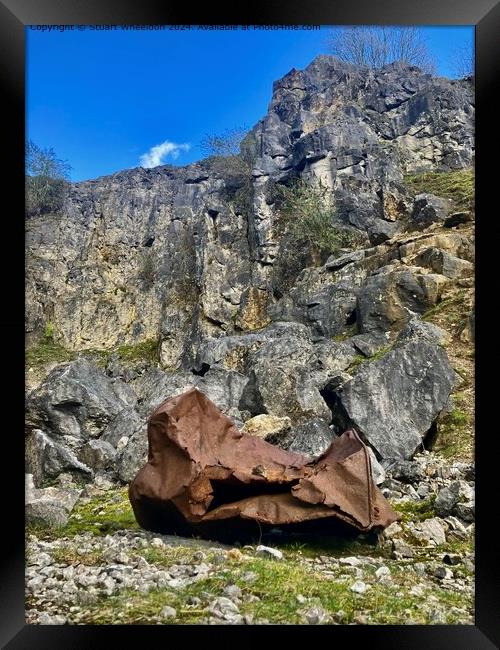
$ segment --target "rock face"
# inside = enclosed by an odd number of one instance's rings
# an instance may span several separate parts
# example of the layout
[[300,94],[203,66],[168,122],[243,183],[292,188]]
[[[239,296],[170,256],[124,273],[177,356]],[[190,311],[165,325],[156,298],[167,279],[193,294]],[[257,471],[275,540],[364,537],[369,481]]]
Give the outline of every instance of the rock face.
[[455,373],[450,365],[445,352],[441,347],[422,341],[410,340],[389,352],[382,358],[363,367],[354,378],[338,391],[338,420],[343,426],[350,421],[381,457],[405,459],[411,457],[421,444],[425,435],[440,412],[445,408],[455,381]]
[[[353,424],[381,459],[410,459],[447,403],[455,378],[443,347],[449,334],[424,323],[419,317],[439,304],[448,287],[473,280],[474,245],[468,213],[457,212],[449,200],[429,193],[413,196],[404,183],[405,173],[464,169],[473,166],[474,91],[470,81],[435,78],[413,67],[393,64],[376,71],[320,55],[303,71],[293,70],[275,84],[268,112],[243,140],[240,157],[214,157],[183,167],[138,168],[71,185],[62,215],[36,217],[27,222],[27,343],[34,346],[50,325],[54,343],[74,352],[77,359],[56,367],[27,397],[27,468],[37,486],[65,471],[82,480],[103,476],[127,483],[144,463],[146,418],[161,401],[196,386],[240,427],[247,426],[286,449],[318,456],[345,424]],[[306,246],[299,251],[280,230],[276,185],[296,180],[322,184],[332,198],[340,226],[358,235],[356,251],[346,248],[322,257]],[[156,355],[126,363],[122,352],[147,343]],[[108,354],[99,366],[92,360],[101,350]]]

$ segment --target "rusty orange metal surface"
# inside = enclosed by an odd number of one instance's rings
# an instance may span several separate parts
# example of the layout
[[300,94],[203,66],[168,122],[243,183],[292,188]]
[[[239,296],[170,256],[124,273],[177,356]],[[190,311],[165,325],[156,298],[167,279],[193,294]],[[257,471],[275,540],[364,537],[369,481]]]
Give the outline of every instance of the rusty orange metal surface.
[[182,395],[166,400],[153,412],[148,422],[148,461],[129,486],[129,496],[137,521],[143,528],[168,533],[209,535],[219,528],[251,521],[264,525],[287,526],[334,518],[347,523],[362,531],[380,530],[399,518],[373,481],[368,450],[355,431],[350,429],[337,438],[321,456],[312,461],[303,455],[283,450],[257,437],[243,433],[198,389],[194,388]]

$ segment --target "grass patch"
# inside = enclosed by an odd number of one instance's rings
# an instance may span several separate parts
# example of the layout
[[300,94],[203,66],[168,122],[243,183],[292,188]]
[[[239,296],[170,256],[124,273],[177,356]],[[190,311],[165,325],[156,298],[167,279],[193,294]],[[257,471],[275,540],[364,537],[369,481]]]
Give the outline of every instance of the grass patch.
[[415,194],[426,193],[431,193],[441,197],[451,199],[456,209],[467,211],[474,209],[475,192],[474,188],[475,178],[474,170],[466,169],[447,172],[429,172],[407,175],[404,180],[407,188]]
[[363,355],[357,355],[346,370],[347,374],[355,370],[364,363],[368,363],[382,359],[387,353],[391,351],[393,345],[388,345],[383,347],[371,356],[366,357]]
[[413,521],[422,521],[436,516],[433,505],[436,498],[435,495],[427,499],[418,502],[412,501],[395,502],[391,503],[393,509],[401,515],[403,523]]
[[[87,610],[80,622],[88,624],[152,624],[159,620],[161,609],[167,605],[175,608],[177,612],[175,619],[168,619],[165,623],[182,624],[198,624],[210,614],[204,609],[211,600],[222,595],[225,585],[233,583],[242,589],[241,613],[253,616],[255,620],[264,618],[273,624],[303,624],[302,610],[314,605],[320,605],[340,623],[350,624],[361,611],[368,615],[372,624],[400,624],[410,618],[416,623],[429,624],[429,607],[427,600],[431,590],[440,605],[447,605],[447,610],[457,607],[471,611],[470,597],[443,589],[437,584],[421,596],[408,595],[409,588],[420,580],[417,575],[394,562],[389,563],[394,583],[387,585],[375,584],[363,595],[354,594],[349,588],[356,578],[343,568],[336,568],[334,576],[328,577],[298,562],[291,560],[284,562],[255,558],[221,571],[180,590],[155,589],[146,594],[131,590],[125,590],[115,596],[102,598]],[[250,584],[242,579],[242,573],[252,571],[257,577]],[[457,614],[449,612],[447,622],[451,624],[459,622]],[[189,597],[200,597],[202,604],[188,606]],[[297,600],[298,593],[308,599],[307,605],[300,605]],[[259,600],[248,603],[248,596],[257,596]]]
[[52,336],[45,337],[26,349],[26,365],[29,367],[39,368],[51,363],[60,363],[71,360],[75,358],[74,352],[68,350],[58,343],[53,340]]
[[464,410],[457,407],[442,417],[438,423],[438,435],[433,450],[440,453],[443,457],[448,458],[457,456],[470,442],[471,435],[470,430],[472,422],[472,416]]
[[70,537],[87,532],[91,532],[95,535],[104,535],[125,529],[139,529],[128,496],[128,487],[104,492],[100,495],[87,499],[80,499],[71,513],[68,522],[65,526],[57,528],[28,524],[25,532],[34,534],[41,539],[52,539],[64,537]]
[[158,360],[159,344],[157,339],[148,339],[144,341],[133,345],[124,345],[117,348],[116,352],[121,360],[126,361],[140,361],[138,360],[154,361]]
[[345,331],[333,337],[332,336],[332,340],[338,342],[342,342],[347,340],[356,335],[358,332],[357,324],[355,323],[347,327]]

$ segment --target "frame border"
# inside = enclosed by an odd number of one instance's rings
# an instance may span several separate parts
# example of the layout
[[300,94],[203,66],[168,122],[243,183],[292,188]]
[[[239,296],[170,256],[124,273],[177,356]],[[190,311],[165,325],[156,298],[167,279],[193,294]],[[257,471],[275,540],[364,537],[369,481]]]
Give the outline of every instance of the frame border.
[[[495,133],[498,120],[494,95],[495,81],[500,78],[500,2],[494,0],[421,0],[415,5],[409,0],[379,0],[376,4],[366,0],[337,0],[335,5],[327,0],[305,3],[299,0],[282,3],[257,1],[252,6],[233,9],[211,6],[196,12],[198,24],[338,24],[476,25],[476,93],[479,103],[475,138],[481,152],[477,162],[477,186],[476,213],[479,219],[477,272],[482,281],[476,285],[476,318],[480,330],[491,316],[491,295],[487,289],[486,278],[495,277],[493,268],[488,274],[488,263],[496,259],[495,238],[487,236],[495,215],[488,221],[488,208],[498,202],[496,165],[487,163],[489,156],[496,161]],[[497,543],[493,529],[495,460],[494,446],[499,436],[489,435],[487,411],[498,400],[494,385],[487,381],[486,369],[491,357],[491,346],[480,336],[476,342],[476,353],[485,363],[476,363],[476,467],[478,492],[476,542],[476,626],[330,626],[323,631],[347,642],[369,640],[371,646],[381,644],[386,650],[422,648],[491,650],[500,647],[500,576]],[[56,0],[3,0],[0,4],[0,77],[6,90],[7,128],[5,134],[9,141],[9,164],[6,183],[15,208],[24,214],[24,160],[25,26],[40,24],[189,24],[193,19],[190,8],[154,0],[135,3],[131,0],[65,0],[64,4]],[[14,479],[8,483],[4,503],[9,530],[4,530],[5,551],[2,555],[2,579],[0,583],[0,644],[10,650],[63,647],[82,648],[107,646],[122,637],[129,643],[144,643],[145,626],[44,626],[26,625],[24,619],[24,481],[23,477],[24,447],[20,433],[10,433],[23,427],[24,381],[23,368],[15,354],[9,372],[8,410],[15,415],[12,429],[6,429],[9,441],[17,441],[11,448]],[[23,350],[24,289],[20,267],[25,258],[8,245],[12,255],[4,316],[0,323],[5,341],[14,342]],[[250,643],[258,640],[262,626],[175,626],[152,627],[166,640],[180,632],[180,639],[205,644],[212,639],[220,646],[224,636],[233,643],[242,631]],[[309,626],[264,626],[265,636],[281,640],[283,631],[291,627],[295,642],[310,640],[312,630]],[[11,231],[6,242],[18,241],[21,249],[24,236],[22,219],[7,224]],[[20,300],[20,309],[11,313],[10,306]],[[15,353],[16,345],[8,345]]]

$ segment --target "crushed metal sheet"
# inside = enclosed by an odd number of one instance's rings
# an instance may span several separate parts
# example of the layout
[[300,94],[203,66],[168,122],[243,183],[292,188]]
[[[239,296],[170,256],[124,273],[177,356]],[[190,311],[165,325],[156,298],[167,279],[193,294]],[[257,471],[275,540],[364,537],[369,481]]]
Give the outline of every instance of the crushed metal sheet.
[[196,387],[185,393],[165,401],[153,412],[148,422],[148,461],[129,486],[129,496],[137,521],[143,528],[166,533],[212,535],[215,529],[252,521],[264,525],[292,525],[335,518],[347,523],[364,532],[383,528],[400,519],[372,480],[369,451],[352,428],[337,437],[321,456],[312,461],[303,455],[283,450],[257,437],[243,433]]

